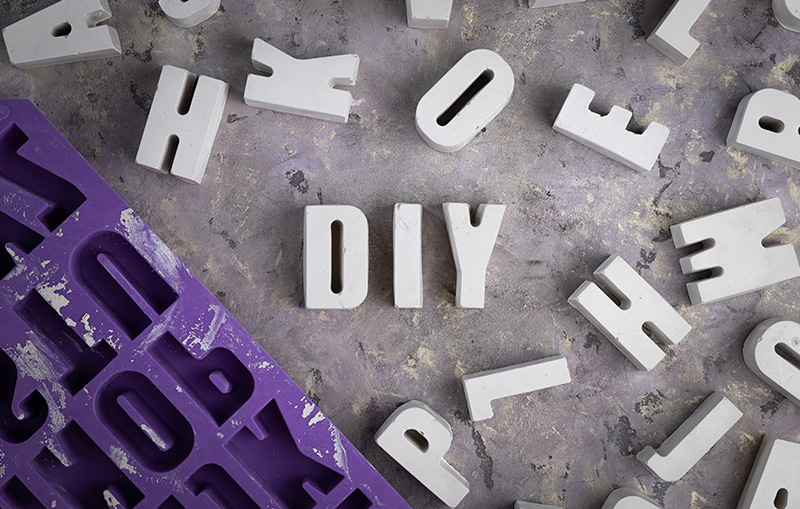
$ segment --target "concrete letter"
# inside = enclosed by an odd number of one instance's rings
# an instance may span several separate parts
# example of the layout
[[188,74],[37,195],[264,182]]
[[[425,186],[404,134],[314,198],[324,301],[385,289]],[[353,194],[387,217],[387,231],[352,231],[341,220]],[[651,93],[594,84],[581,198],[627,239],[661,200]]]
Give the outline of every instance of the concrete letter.
[[680,249],[703,242],[705,249],[680,259],[682,273],[687,274],[708,270],[715,272],[712,277],[686,284],[692,305],[708,303],[740,295],[800,276],[800,267],[793,245],[782,245],[765,248],[761,241],[786,221],[780,200],[773,198],[690,220],[670,227],[675,247]]
[[245,102],[248,106],[343,123],[347,122],[352,101],[352,97],[349,92],[332,88],[334,86],[355,86],[359,67],[359,57],[353,54],[341,55],[305,60],[295,59],[277,49],[261,39],[255,39],[252,54],[252,63],[255,68],[266,73],[266,76],[252,74],[248,75],[244,96]]
[[463,376],[462,380],[470,414],[472,421],[478,421],[490,418],[494,415],[491,405],[493,400],[526,393],[559,385],[569,383],[571,379],[566,358],[560,355],[522,364]]
[[159,0],[159,5],[169,20],[178,27],[186,28],[195,26],[210,18],[216,13],[220,6],[222,0]]
[[450,507],[456,507],[469,492],[469,482],[443,459],[452,442],[452,431],[450,425],[443,418],[424,403],[417,401],[409,401],[394,411],[375,435],[376,443],[404,468],[424,485],[434,494]]
[[[770,319],[762,322],[751,332],[744,344],[744,358],[747,365],[753,372],[768,384],[780,392],[796,405],[800,407],[800,324],[792,321],[784,321],[777,319]],[[800,492],[796,495],[800,497]]]
[[352,206],[328,205],[305,206],[304,235],[304,276],[305,306],[310,309],[352,309],[361,304],[366,297],[368,286],[368,222],[362,211]]
[[[162,71],[136,158],[136,163],[159,173],[169,173],[183,180],[199,184],[203,178],[223,114],[229,88],[227,83],[205,76],[198,76],[185,70],[168,65],[163,67]],[[193,83],[196,87],[192,94]]]
[[451,68],[421,99],[416,110],[416,126],[419,133],[429,146],[441,152],[455,152],[467,145],[477,134],[503,110],[510,100],[514,86],[514,78],[513,71],[503,58],[493,51],[479,48],[468,53]]
[[669,135],[669,128],[653,121],[641,135],[626,129],[632,116],[632,112],[615,105],[607,115],[600,115],[591,111],[589,107],[595,95],[594,91],[579,84],[574,84],[553,126],[555,130],[608,157],[639,172],[649,171],[655,163]]
[[444,29],[448,26],[452,8],[452,0],[406,0],[408,26],[412,28],[437,29]]
[[727,145],[795,168],[800,170],[800,99],[791,94],[773,89],[764,89],[746,96],[740,103],[727,139]]
[[691,327],[663,297],[657,292],[634,270],[620,256],[610,256],[594,273],[596,278],[604,284],[622,303],[621,307],[614,302],[594,283],[586,281],[569,297],[568,302],[579,311],[596,327],[602,332],[607,339],[641,370],[652,370],[666,354],[643,332],[644,325],[663,342],[670,345],[678,344],[690,331]]
[[476,215],[477,226],[472,226],[470,218],[470,206],[464,203],[443,203],[445,220],[457,273],[456,306],[460,308],[484,308],[484,302],[486,269],[493,250],[505,210],[505,205],[479,205]]
[[800,0],[773,0],[772,4],[775,15],[781,25],[788,29],[796,32],[800,32]]
[[610,494],[601,509],[663,509],[657,503],[635,490],[630,488],[618,488]]
[[18,68],[26,69],[59,64],[121,56],[121,45],[117,31],[110,26],[97,24],[111,18],[112,14],[107,0],[62,0],[3,29],[3,35],[11,63]]
[[763,438],[762,444],[738,505],[737,509],[759,509],[770,508],[793,509],[800,507],[800,443],[779,439],[768,435]]
[[743,415],[725,395],[715,392],[705,400],[689,418],[656,450],[647,445],[636,457],[653,473],[668,482],[675,482],[684,476],[731,428]]
[[394,302],[396,308],[423,308],[422,264],[422,206],[418,204],[411,204],[397,203],[394,207],[393,229],[394,291]]
[[647,40],[647,42],[668,57],[679,66],[683,66],[699,47],[699,43],[690,35],[689,31],[712,0],[676,0],[671,8]]

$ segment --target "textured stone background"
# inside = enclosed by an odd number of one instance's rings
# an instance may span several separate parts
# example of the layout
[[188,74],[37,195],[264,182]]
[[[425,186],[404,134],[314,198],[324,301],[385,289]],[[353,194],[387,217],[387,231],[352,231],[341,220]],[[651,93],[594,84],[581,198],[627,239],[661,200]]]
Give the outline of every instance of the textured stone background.
[[[179,30],[163,17],[155,1],[110,1],[124,50],[123,58],[25,71],[10,67],[5,50],[0,50],[0,96],[31,99],[217,296],[414,507],[444,507],[373,443],[373,434],[396,406],[412,398],[427,402],[453,425],[454,440],[446,459],[472,483],[464,508],[510,507],[516,498],[575,508],[598,508],[615,486],[630,486],[644,491],[669,508],[734,508],[764,433],[800,439],[800,410],[756,378],[744,365],[741,345],[753,326],[769,316],[800,320],[800,279],[708,306],[690,307],[668,226],[697,216],[769,197],[781,197],[788,221],[770,240],[799,244],[800,177],[796,170],[724,147],[738,101],[751,92],[769,86],[800,95],[800,38],[777,25],[768,0],[714,1],[692,31],[702,46],[682,70],[644,42],[669,7],[669,0],[591,0],[581,4],[533,10],[523,1],[455,0],[450,28],[441,32],[407,29],[403,0],[222,1],[224,9],[199,27]],[[609,254],[621,254],[689,320],[695,330],[651,373],[640,372],[566,302],[568,296]],[[203,185],[195,186],[136,167],[134,159],[160,71],[168,63],[228,81],[233,87]],[[343,125],[248,108],[242,101],[252,39],[260,36],[295,57],[307,58],[351,52],[362,58],[350,121]],[[475,48],[490,48],[506,58],[516,74],[516,90],[509,106],[468,147],[453,155],[432,151],[416,133],[413,118],[417,101],[462,55]],[[353,312],[304,310],[302,306],[302,207],[318,203],[356,205],[370,220],[370,293],[365,303]],[[599,110],[618,104],[631,109],[639,126],[655,120],[673,129],[656,169],[642,176],[554,132],[550,127],[573,82],[596,89]],[[485,310],[459,310],[454,307],[455,274],[440,206],[444,201],[505,203],[508,207],[487,276]],[[746,415],[686,477],[674,484],[655,479],[633,456],[645,445],[658,445],[715,389],[727,394]],[[464,374],[519,363],[559,353],[567,356],[575,380],[569,385],[496,402],[494,419],[471,424],[459,379]],[[425,308],[399,311],[392,306],[391,214],[395,201],[423,203]],[[0,27],[50,5],[52,0],[0,0]]]

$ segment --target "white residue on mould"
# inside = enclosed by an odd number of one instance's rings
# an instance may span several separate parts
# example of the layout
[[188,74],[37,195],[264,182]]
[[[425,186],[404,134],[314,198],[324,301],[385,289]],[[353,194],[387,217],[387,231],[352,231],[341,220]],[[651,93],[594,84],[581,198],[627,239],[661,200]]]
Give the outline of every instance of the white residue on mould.
[[[62,316],[61,309],[69,304],[70,302],[66,296],[58,293],[66,289],[67,282],[67,278],[65,274],[59,283],[51,285],[44,284],[37,289],[43,298]],[[66,294],[71,293],[71,290],[67,290]]]
[[255,369],[255,368],[263,370],[271,369],[275,366],[269,362],[265,360],[252,366],[251,369]]
[[127,471],[128,473],[136,475],[138,473],[134,465],[130,464],[129,458],[125,451],[120,447],[112,445],[109,452],[109,456],[116,466],[122,470]]
[[325,417],[323,413],[319,410],[316,415],[308,422],[308,426],[312,426],[317,423],[322,421]]
[[57,378],[58,376],[51,362],[36,346],[29,338],[24,345],[20,344],[16,344],[15,354],[13,354],[20,376],[27,376],[33,378],[38,381],[45,381]]
[[175,386],[177,392],[182,393],[183,393],[183,389],[178,385]]
[[128,239],[145,257],[153,266],[155,270],[165,277],[170,286],[177,290],[179,294],[183,291],[183,283],[180,277],[181,262],[173,252],[146,225],[129,207],[122,211],[120,217],[120,223]]
[[14,260],[16,264],[23,264],[25,260],[21,257],[14,251],[7,246],[6,245],[6,250],[9,254]]
[[41,262],[41,266],[42,268],[46,268],[46,267],[50,262],[51,264],[51,260],[46,260]]
[[8,273],[4,278],[9,281],[15,278],[27,270],[27,266],[23,264],[16,264],[13,270]]
[[347,458],[347,453],[343,445],[339,430],[331,423],[330,426],[331,438],[333,438],[335,450],[333,456],[334,460],[339,467],[343,469],[347,477],[349,477],[349,470]]
[[[30,377],[40,382],[40,391],[47,402],[50,418],[50,426],[53,431],[60,431],[66,424],[66,420],[62,411],[66,406],[66,393],[63,386],[58,382],[59,376],[52,363],[35,345],[29,338],[24,345],[17,343],[15,351],[11,354],[19,372],[19,377]],[[50,389],[46,388],[49,384]]]
[[[146,336],[138,342],[131,359],[131,362],[148,352],[150,347],[154,342],[162,337],[172,324],[172,316],[176,309],[176,306],[171,306],[161,315],[162,319],[152,326]],[[113,329],[109,329],[106,335],[105,341],[116,348],[118,344],[114,344],[108,337],[114,333]],[[118,334],[115,340],[123,340]]]
[[314,405],[311,403],[306,403],[302,413],[302,418],[307,418],[311,413],[314,409]]
[[67,467],[71,466],[70,462],[68,461],[66,456],[60,448],[56,446],[52,438],[47,438],[45,445],[50,452],[56,457],[63,466]]
[[218,305],[210,304],[207,309],[215,314],[206,332],[200,336],[199,332],[206,322],[206,315],[201,315],[199,320],[188,333],[187,342],[190,347],[198,343],[202,351],[208,351],[217,335],[221,326],[226,322],[227,316],[224,309]]
[[149,437],[162,451],[167,449],[167,445],[161,437],[151,428],[145,424],[141,424],[140,427]]
[[322,452],[315,448],[312,448],[312,450],[318,457],[323,458],[323,456]]
[[67,317],[64,319],[66,324],[70,327],[73,328],[77,326],[77,323],[72,319],[68,317]]
[[104,490],[103,493],[104,499],[109,509],[117,509],[119,508],[124,509],[124,507],[109,490]]
[[80,321],[83,325],[86,332],[82,336],[83,338],[90,347],[94,347],[97,343],[97,340],[93,337],[96,331],[96,327],[89,326],[89,321],[90,315],[86,312],[82,317]]

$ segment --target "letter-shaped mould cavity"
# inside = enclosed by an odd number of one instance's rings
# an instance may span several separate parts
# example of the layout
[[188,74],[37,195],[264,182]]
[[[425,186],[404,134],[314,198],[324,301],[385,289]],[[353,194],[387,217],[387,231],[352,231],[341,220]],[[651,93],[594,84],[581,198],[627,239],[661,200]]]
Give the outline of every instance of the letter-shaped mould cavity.
[[249,400],[253,393],[255,383],[251,373],[232,352],[223,348],[214,348],[202,358],[196,358],[180,344],[171,334],[167,333],[151,347],[151,352],[159,362],[214,420],[219,427],[225,422]]
[[394,303],[396,308],[422,308],[423,303],[422,268],[422,206],[417,204],[396,203],[394,207],[393,224],[393,275]]
[[447,28],[450,18],[453,0],[406,0],[407,18],[409,28],[438,29],[442,29]]
[[532,8],[543,7],[548,7],[560,5],[574,3],[583,2],[586,0],[528,0],[528,6]]
[[[40,166],[31,160],[40,158],[40,148],[34,144],[28,144],[29,138],[17,125],[11,124],[8,128],[0,132],[0,169],[0,190],[3,194],[19,193],[28,201],[35,203],[33,212],[47,231],[53,231],[77,210],[86,200],[86,196],[71,183]],[[7,231],[4,225],[0,230]]]
[[293,507],[323,507],[328,505],[324,501],[325,495],[331,492],[344,478],[340,473],[320,463],[316,455],[309,456],[298,449],[298,439],[291,432],[278,406],[277,402],[273,400],[254,417],[255,430],[248,427],[241,429],[225,446],[231,453],[264,487],[269,494],[280,506]]
[[378,431],[375,436],[376,443],[396,461],[435,495],[450,507],[456,507],[469,492],[469,482],[443,459],[449,449],[452,441],[452,430],[446,420],[424,403],[412,400],[396,409]]
[[157,509],[186,509],[174,496],[170,495]]
[[0,440],[9,443],[21,443],[31,438],[42,426],[46,422],[48,415],[48,405],[40,392],[34,391],[18,403],[22,413],[15,411],[13,405],[18,373],[15,363],[4,351],[0,349]]
[[551,357],[509,367],[501,368],[463,376],[462,381],[468,405],[470,416],[473,421],[478,421],[490,418],[494,415],[491,404],[493,400],[526,393],[569,383],[571,379],[566,358],[561,355]]
[[784,27],[795,32],[800,32],[800,0],[773,0],[772,4],[774,13],[780,24]]
[[[744,344],[744,358],[748,368],[764,381],[782,394],[796,405],[800,407],[800,324],[795,322],[776,319],[770,319],[762,322],[751,332]],[[797,496],[800,498],[800,491]]]
[[686,421],[656,450],[649,445],[635,456],[653,473],[668,482],[678,481],[724,436],[743,415],[726,396],[715,392],[704,401]]
[[255,509],[259,507],[238,483],[220,466],[216,464],[206,464],[190,476],[185,483],[190,490],[197,496],[204,494],[214,502],[220,509]]
[[767,435],[763,440],[737,509],[763,509],[767,508],[786,509],[795,509],[800,498],[800,443],[779,439],[773,436]]
[[555,130],[604,155],[630,168],[640,172],[647,172],[653,167],[671,131],[665,126],[656,122],[651,122],[641,134],[628,130],[627,126],[632,118],[632,113],[626,109],[615,105],[607,115],[601,115],[590,110],[590,106],[595,95],[594,91],[580,84],[574,84],[553,126]]
[[67,467],[50,449],[45,448],[30,461],[36,471],[50,483],[59,494],[66,499],[70,507],[108,507],[107,496],[113,496],[123,507],[132,508],[144,499],[144,495],[129,478],[125,475],[76,422],[70,421],[57,436],[62,448],[66,453]]
[[102,422],[146,468],[152,471],[164,472],[174,469],[188,457],[194,443],[194,432],[189,422],[147,377],[137,372],[127,371],[116,375],[103,386],[96,400],[96,410]]
[[368,509],[373,507],[373,505],[360,489],[355,489],[341,504],[337,505],[335,509]]
[[159,0],[159,5],[169,20],[178,27],[185,28],[196,26],[210,18],[216,13],[220,6],[222,0]]
[[22,481],[16,476],[14,476],[0,488],[0,503],[4,500],[10,505],[10,509],[45,509],[45,507]]
[[697,21],[712,0],[676,0],[671,8],[647,40],[648,43],[657,49],[679,66],[683,66],[699,47],[699,42],[692,37],[689,32],[691,28]]
[[660,505],[636,490],[629,488],[618,488],[611,493],[605,502],[601,509],[663,509]]
[[684,248],[700,243],[705,249],[679,259],[683,274],[711,271],[711,277],[686,284],[692,305],[709,303],[755,291],[800,276],[800,267],[794,247],[792,244],[764,247],[762,240],[786,222],[780,199],[772,198],[690,220],[680,224],[671,226],[671,234],[676,248]]
[[17,67],[25,69],[60,64],[121,56],[121,45],[117,31],[110,26],[98,24],[111,18],[111,12],[107,0],[62,0],[3,29],[3,35],[11,63]]
[[[0,242],[3,246],[0,249],[0,279],[6,276],[16,265],[15,257],[20,257],[24,254],[29,254],[45,239],[39,234],[0,211]],[[10,255],[13,251],[14,256]]]
[[444,203],[443,207],[446,226],[457,273],[456,296],[456,306],[460,308],[484,308],[486,271],[499,231],[506,205],[496,205],[482,204],[477,207],[474,226],[470,217],[470,205],[463,203]]
[[455,152],[464,147],[503,110],[510,100],[514,86],[514,77],[512,69],[501,56],[491,50],[479,49],[468,53],[451,68],[421,99],[416,110],[416,126],[419,133],[429,146],[441,152]]
[[568,298],[569,304],[579,311],[622,353],[640,370],[652,370],[663,358],[666,353],[646,334],[645,329],[663,343],[673,345],[678,343],[690,332],[691,327],[664,298],[619,256],[610,256],[594,272],[595,277],[620,301],[619,305],[605,294],[599,286],[587,280]]
[[368,222],[362,211],[352,206],[328,205],[305,206],[304,219],[304,282],[305,304],[308,309],[352,309],[361,304],[367,296],[368,286]]
[[58,381],[66,387],[71,395],[75,395],[97,376],[116,356],[116,352],[107,342],[94,338],[91,346],[70,327],[59,314],[35,289],[29,293],[25,298],[14,306],[14,310],[28,325],[39,340],[39,345],[53,357],[54,365],[63,366],[63,374]]
[[[745,97],[739,105],[727,139],[727,145],[795,168],[800,170],[800,98],[788,93],[772,89],[763,89]],[[798,10],[800,10],[800,0],[798,0]]]
[[252,53],[252,62],[254,67],[267,75],[250,74],[247,79],[244,98],[246,104],[253,107],[343,123],[347,122],[352,101],[350,92],[332,88],[336,86],[355,86],[359,67],[359,56],[352,54],[340,55],[304,60],[295,59],[262,40],[257,38],[254,42]]
[[177,294],[125,238],[118,233],[107,231],[95,234],[76,250],[72,260],[72,268],[77,280],[91,295],[99,306],[107,312],[131,339],[135,338],[147,328],[155,318],[164,313],[178,298]]
[[204,175],[223,114],[229,88],[228,83],[205,76],[200,76],[167,64],[162,71],[136,158],[136,163],[157,172],[168,173],[185,181],[200,184]]

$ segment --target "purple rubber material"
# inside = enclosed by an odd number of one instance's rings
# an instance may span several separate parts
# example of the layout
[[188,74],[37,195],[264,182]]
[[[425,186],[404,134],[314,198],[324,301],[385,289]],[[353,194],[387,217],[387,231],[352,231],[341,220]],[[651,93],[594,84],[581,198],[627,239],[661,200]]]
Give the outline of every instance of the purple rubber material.
[[120,507],[329,508],[410,507],[247,332],[30,102],[22,100],[0,100],[0,239],[6,247],[0,255],[0,508],[105,507],[115,498]]

